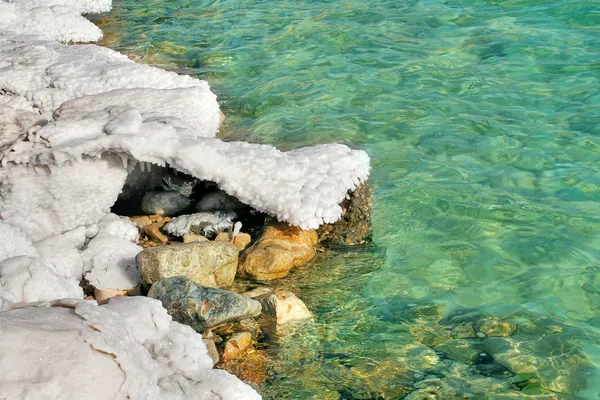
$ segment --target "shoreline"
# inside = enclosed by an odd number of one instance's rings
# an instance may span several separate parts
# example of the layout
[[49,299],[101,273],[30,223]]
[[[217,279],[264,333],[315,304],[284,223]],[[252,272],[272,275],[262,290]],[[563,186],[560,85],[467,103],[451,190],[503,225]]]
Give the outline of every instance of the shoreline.
[[[25,338],[39,334],[36,321],[51,317],[57,324],[48,326],[46,349],[56,340],[81,343],[84,347],[62,354],[63,361],[83,368],[77,376],[60,377],[60,370],[48,366],[59,360],[39,349],[35,367],[49,374],[42,385],[58,386],[65,396],[84,393],[91,398],[109,398],[121,395],[143,399],[160,398],[166,394],[179,398],[203,398],[209,391],[227,399],[253,399],[261,396],[232,375],[212,369],[214,360],[199,343],[202,338],[188,327],[171,320],[164,307],[177,290],[151,292],[162,302],[139,296],[100,301],[103,289],[120,295],[152,279],[145,276],[140,254],[150,254],[136,244],[145,235],[161,242],[170,222],[165,219],[154,231],[111,213],[115,202],[138,196],[174,176],[221,189],[221,195],[307,230],[280,223],[274,230],[290,237],[290,255],[302,250],[305,263],[315,255],[318,238],[315,228],[328,223],[330,240],[338,234],[333,223],[354,206],[340,203],[367,179],[370,167],[367,153],[340,145],[322,145],[281,152],[271,146],[237,142],[223,142],[215,137],[222,117],[215,97],[207,82],[137,63],[110,49],[92,44],[60,44],[98,41],[101,30],[80,14],[107,12],[111,1],[43,0],[0,4],[0,52],[3,77],[0,81],[1,166],[0,171],[0,237],[8,245],[0,254],[0,319],[11,326],[22,326],[14,333],[12,356],[37,350]],[[256,315],[256,307],[275,312],[276,324],[311,319],[309,310],[290,292],[271,291],[247,297],[254,311],[234,317]],[[209,248],[233,248],[240,228],[224,218],[210,229],[234,231],[226,240],[155,247],[164,250],[191,248],[200,255]],[[237,266],[237,249],[233,273],[239,268],[250,276],[280,277],[299,263],[274,265],[278,272],[262,272],[262,261],[251,262],[248,249]],[[18,397],[31,388],[31,383],[21,378],[4,388],[0,396]],[[93,301],[83,300],[82,277],[93,284]],[[80,385],[93,379],[99,369],[104,373],[90,392]],[[81,326],[81,333],[76,339],[63,337],[73,332],[60,326]],[[232,283],[186,281],[180,284],[228,286]],[[280,322],[279,303],[290,306],[284,322]],[[255,239],[251,249],[260,248],[261,239],[268,243],[266,231]],[[172,199],[182,188],[177,185],[166,191]],[[24,365],[13,374],[26,374],[34,366]],[[167,232],[176,236],[195,225],[186,228]],[[139,273],[129,270],[137,265]],[[118,362],[108,362],[110,355]]]

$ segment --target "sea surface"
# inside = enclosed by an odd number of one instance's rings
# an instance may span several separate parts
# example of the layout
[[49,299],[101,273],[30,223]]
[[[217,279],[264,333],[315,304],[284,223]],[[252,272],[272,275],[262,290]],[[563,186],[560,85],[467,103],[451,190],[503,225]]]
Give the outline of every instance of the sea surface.
[[114,11],[95,20],[106,31],[106,44],[139,60],[208,80],[227,117],[222,137],[272,144],[282,149],[335,141],[368,151],[373,162],[370,183],[374,189],[373,244],[320,254],[312,264],[294,271],[282,284],[293,289],[316,314],[315,322],[269,346],[269,375],[258,389],[268,399],[600,399],[600,3],[596,0],[549,1],[531,0],[305,0],[218,0],[115,0]]

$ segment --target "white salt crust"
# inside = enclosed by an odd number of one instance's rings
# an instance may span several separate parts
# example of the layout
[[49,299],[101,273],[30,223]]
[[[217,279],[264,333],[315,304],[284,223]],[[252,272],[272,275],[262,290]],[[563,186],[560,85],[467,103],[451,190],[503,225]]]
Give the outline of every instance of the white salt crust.
[[113,399],[151,400],[155,399],[252,400],[262,398],[254,390],[223,370],[212,370],[212,361],[200,336],[189,327],[173,321],[159,301],[144,296],[110,300],[107,305],[99,306],[94,301],[64,300],[47,303],[17,305],[0,312],[0,330],[2,337],[0,344],[0,397],[11,399],[33,398],[106,400]]

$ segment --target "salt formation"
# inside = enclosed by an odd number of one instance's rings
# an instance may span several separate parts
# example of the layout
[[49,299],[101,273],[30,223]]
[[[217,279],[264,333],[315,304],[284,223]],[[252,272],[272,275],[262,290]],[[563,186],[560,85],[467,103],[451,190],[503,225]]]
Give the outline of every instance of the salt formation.
[[[67,45],[63,43],[97,41],[103,33],[80,14],[109,11],[111,0],[0,0],[0,237],[0,387],[0,398],[32,398],[43,392],[46,398],[231,399],[255,399],[261,396],[229,373],[211,370],[212,363],[199,336],[189,328],[171,321],[159,303],[143,298],[112,301],[105,307],[80,300],[54,300],[84,297],[79,282],[84,275],[98,288],[127,289],[139,283],[134,260],[140,249],[134,242],[138,236],[133,226],[108,213],[118,198],[138,195],[160,184],[170,167],[197,180],[214,182],[222,191],[251,207],[308,230],[337,220],[343,212],[338,204],[369,175],[369,159],[366,153],[340,145],[323,145],[282,152],[271,146],[237,142],[224,142],[215,138],[221,119],[217,100],[205,81],[139,64],[114,51],[94,45]],[[174,233],[192,229],[194,217],[171,222]],[[231,228],[232,221],[220,217],[216,224],[203,225],[203,230]],[[198,207],[214,207],[216,198]]]
[[0,343],[0,358],[3,362],[0,368],[0,397],[13,399],[22,398],[38,398],[43,393],[43,398],[130,399],[148,400],[155,399],[208,399],[252,400],[261,398],[255,391],[225,371],[212,369],[212,361],[200,336],[189,327],[173,321],[158,301],[144,297],[111,299],[107,305],[99,306],[94,302],[79,300],[65,300],[48,303],[21,305],[0,312],[0,324],[2,335]]
[[184,215],[175,218],[170,222],[165,225],[166,231],[172,235],[181,237],[191,232],[203,235],[204,236],[213,235],[219,232],[232,229],[233,225],[233,218],[235,218],[235,214],[231,213],[217,212],[214,213],[206,212]]

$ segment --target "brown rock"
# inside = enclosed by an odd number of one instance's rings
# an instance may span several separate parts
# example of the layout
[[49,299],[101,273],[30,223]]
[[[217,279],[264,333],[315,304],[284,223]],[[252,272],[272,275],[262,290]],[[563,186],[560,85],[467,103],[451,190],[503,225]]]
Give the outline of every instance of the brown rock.
[[232,242],[241,252],[251,241],[251,237],[248,233],[241,232],[234,238],[232,238],[230,233],[226,232],[220,232],[214,240],[217,241],[225,241]]
[[135,224],[138,229],[142,229],[146,226],[152,224],[153,222],[149,217],[144,215],[145,216],[134,216],[130,217],[130,220]]
[[165,222],[156,222],[149,225],[144,226],[143,231],[153,240],[162,243],[167,243],[168,239],[160,230],[161,227],[164,226]]
[[264,382],[266,378],[266,367],[268,360],[265,352],[251,347],[246,352],[243,357],[238,358],[227,362],[220,362],[217,366],[237,376],[238,378],[247,383],[254,383],[258,384]]
[[201,235],[196,234],[192,232],[183,235],[183,242],[185,243],[202,242],[207,241],[209,240],[205,237]]
[[235,334],[224,343],[222,359],[225,362],[227,362],[240,357],[252,344],[252,336],[250,332],[240,332]]
[[127,296],[127,290],[109,289],[94,289],[94,297],[99,304],[103,304],[107,302],[110,298],[117,297],[123,297]]
[[323,224],[318,230],[319,238],[321,242],[327,242],[332,244],[353,245],[361,244],[370,241],[372,233],[371,219],[372,195],[372,191],[367,183],[364,183],[359,186],[341,203],[342,213],[341,219],[332,224]]
[[238,267],[238,273],[259,280],[269,280],[285,277],[293,267],[305,264],[315,256],[318,237],[316,230],[305,231],[300,228],[283,223],[274,223],[266,226],[262,235],[255,244],[250,247],[244,254]]

